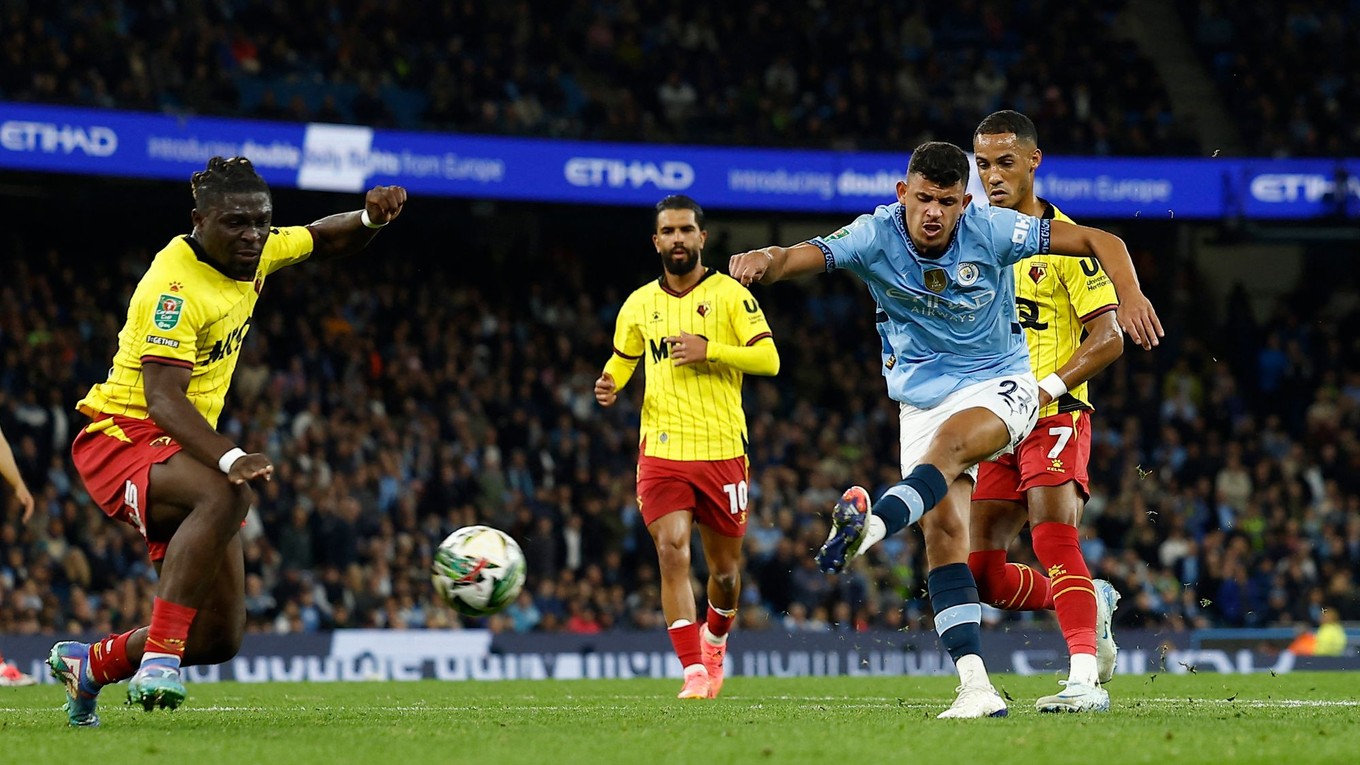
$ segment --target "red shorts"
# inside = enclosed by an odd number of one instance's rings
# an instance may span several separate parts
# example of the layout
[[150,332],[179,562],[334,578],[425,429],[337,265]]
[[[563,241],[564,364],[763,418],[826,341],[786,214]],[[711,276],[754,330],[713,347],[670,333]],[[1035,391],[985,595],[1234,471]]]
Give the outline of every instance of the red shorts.
[[1091,424],[1089,411],[1082,410],[1040,418],[1029,435],[1024,438],[1013,454],[1003,455],[993,462],[984,462],[979,465],[979,474],[972,500],[1001,500],[1025,503],[1025,493],[1029,488],[1059,486],[1073,480],[1084,499],[1089,499],[1089,484],[1088,465],[1091,448]]
[[148,539],[144,519],[150,504],[148,484],[150,468],[167,460],[181,450],[181,446],[149,419],[137,419],[117,415],[97,420],[79,432],[72,445],[73,462],[93,500],[110,517],[136,527],[146,541],[150,558],[154,562],[165,558],[168,541],[155,541]]
[[680,461],[644,456],[638,460],[637,493],[640,511],[647,525],[672,512],[693,509],[694,520],[725,536],[744,538],[747,523],[748,461],[745,456],[719,461]]

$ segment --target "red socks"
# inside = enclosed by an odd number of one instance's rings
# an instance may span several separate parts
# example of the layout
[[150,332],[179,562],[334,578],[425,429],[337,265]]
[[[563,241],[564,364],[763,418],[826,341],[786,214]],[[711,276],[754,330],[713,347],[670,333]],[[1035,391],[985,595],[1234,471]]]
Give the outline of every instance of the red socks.
[[720,638],[728,634],[735,619],[736,614],[736,610],[732,609],[729,613],[725,614],[715,609],[710,602],[707,609],[706,622],[708,633],[714,637]]
[[1035,555],[1048,572],[1047,578],[1028,566],[1007,562],[1005,550],[985,550],[971,553],[968,560],[982,600],[998,608],[1017,611],[1054,609],[1071,654],[1095,654],[1095,628],[1096,605],[1094,587],[1080,548],[1077,528],[1061,523],[1049,522],[1033,527],[1031,533]]
[[1051,522],[1040,524],[1032,529],[1033,546],[1037,558],[1048,572],[1052,593],[1051,601],[1071,654],[1095,654],[1096,596],[1090,574],[1081,552],[1077,529],[1064,523]]
[[149,658],[171,658],[177,667],[184,654],[186,641],[196,610],[179,604],[163,600],[158,597],[154,599],[152,616],[143,657],[143,664]]
[[668,632],[675,651],[683,668],[702,664],[698,624],[688,623],[683,625],[669,628]]
[[90,644],[90,676],[97,685],[104,685],[117,682],[131,677],[136,671],[127,653],[127,643],[136,630],[117,635],[111,635],[104,639]]
[[980,599],[998,608],[1016,611],[1044,610],[1053,608],[1053,600],[1051,596],[1050,581],[1037,571],[1022,564],[1006,562],[1006,550],[984,550],[971,553],[967,562],[977,584]]

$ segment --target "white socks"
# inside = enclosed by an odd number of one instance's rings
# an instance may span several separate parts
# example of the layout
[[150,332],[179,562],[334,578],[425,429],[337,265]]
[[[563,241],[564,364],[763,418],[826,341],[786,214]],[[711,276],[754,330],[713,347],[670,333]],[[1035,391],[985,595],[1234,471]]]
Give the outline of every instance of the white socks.
[[962,687],[992,687],[982,658],[974,653],[959,658],[956,662],[956,669],[959,675]]
[[1070,661],[1070,672],[1068,680],[1069,684],[1082,684],[1092,686],[1098,686],[1098,674],[1095,654],[1072,654]]
[[878,515],[871,515],[868,519],[864,531],[864,539],[858,549],[857,555],[863,555],[870,547],[883,539],[887,536],[887,532],[885,523]]

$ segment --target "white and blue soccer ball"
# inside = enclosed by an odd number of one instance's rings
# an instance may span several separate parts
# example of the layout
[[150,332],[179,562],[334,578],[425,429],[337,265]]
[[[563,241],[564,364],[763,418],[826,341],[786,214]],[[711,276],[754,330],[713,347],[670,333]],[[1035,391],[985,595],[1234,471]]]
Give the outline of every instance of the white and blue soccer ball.
[[476,525],[458,529],[448,536],[434,552],[432,581],[436,591],[444,602],[460,614],[477,617],[491,615],[503,609],[515,600],[522,588],[526,578],[526,565],[520,546],[507,534],[490,526]]

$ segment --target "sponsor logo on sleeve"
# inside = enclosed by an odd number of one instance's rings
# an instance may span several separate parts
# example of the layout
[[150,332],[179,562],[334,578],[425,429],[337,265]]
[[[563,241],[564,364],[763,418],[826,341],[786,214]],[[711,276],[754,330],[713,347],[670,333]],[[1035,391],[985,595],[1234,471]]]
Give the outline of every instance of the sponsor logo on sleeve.
[[183,307],[185,302],[183,298],[172,294],[162,293],[159,297],[153,317],[154,326],[162,330],[170,330],[175,328],[178,324],[182,315]]

